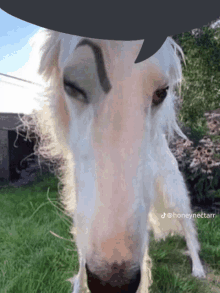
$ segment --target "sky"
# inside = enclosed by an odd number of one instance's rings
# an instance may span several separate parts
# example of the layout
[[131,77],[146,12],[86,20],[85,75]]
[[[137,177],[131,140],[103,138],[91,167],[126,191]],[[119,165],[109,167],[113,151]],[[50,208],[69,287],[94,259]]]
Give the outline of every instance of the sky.
[[[39,30],[42,30],[42,28],[19,19],[7,13],[0,9],[0,73],[7,74],[34,82],[39,84],[43,84],[42,78],[38,75],[37,70],[40,58],[39,49],[40,45],[44,40],[34,37]],[[29,114],[34,109],[39,108],[43,100],[38,94],[35,94],[35,90],[38,90],[38,87],[14,80],[3,77],[0,74],[0,113],[3,112],[22,113]],[[34,53],[31,45],[35,39],[36,45]],[[34,58],[29,58],[34,56]]]
[[34,36],[41,28],[37,26],[24,21],[17,18],[7,13],[0,9],[0,72],[3,73],[14,72],[23,67],[28,60],[32,48],[28,42],[30,38]]

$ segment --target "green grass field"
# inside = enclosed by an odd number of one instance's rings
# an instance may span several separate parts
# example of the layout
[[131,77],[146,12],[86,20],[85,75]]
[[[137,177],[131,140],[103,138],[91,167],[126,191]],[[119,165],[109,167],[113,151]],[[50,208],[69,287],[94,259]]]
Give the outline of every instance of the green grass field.
[[[71,284],[67,280],[77,273],[79,267],[75,244],[71,240],[71,236],[69,232],[71,224],[71,219],[64,215],[59,201],[57,189],[57,181],[54,177],[50,176],[41,181],[19,188],[7,187],[0,189],[0,293],[71,293]],[[208,280],[197,280],[191,276],[191,261],[189,257],[181,252],[187,249],[185,242],[180,236],[168,237],[165,241],[155,242],[151,235],[150,254],[153,261],[153,283],[150,293],[191,293],[220,292],[219,278],[220,272],[220,215],[212,219],[197,219],[199,238],[202,247],[201,256],[208,271]]]

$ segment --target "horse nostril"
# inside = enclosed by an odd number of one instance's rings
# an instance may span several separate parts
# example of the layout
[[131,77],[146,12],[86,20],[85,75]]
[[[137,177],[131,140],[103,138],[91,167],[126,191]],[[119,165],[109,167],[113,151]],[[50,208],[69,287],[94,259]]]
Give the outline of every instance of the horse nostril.
[[128,278],[126,277],[125,273],[122,274],[120,269],[119,266],[115,265],[112,266],[112,275],[108,281],[103,281],[99,276],[92,272],[90,270],[87,264],[86,263],[86,268],[88,284],[89,290],[93,293],[101,292],[108,293],[135,293],[137,290],[140,282],[141,276],[140,268],[134,273],[132,277]]

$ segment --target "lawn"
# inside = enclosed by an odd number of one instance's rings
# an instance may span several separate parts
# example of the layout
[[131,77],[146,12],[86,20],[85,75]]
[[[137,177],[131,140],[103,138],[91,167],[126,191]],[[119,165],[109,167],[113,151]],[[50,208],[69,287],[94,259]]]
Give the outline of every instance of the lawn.
[[[65,216],[57,199],[57,181],[52,177],[47,177],[44,181],[23,187],[17,188],[5,188],[0,191],[1,202],[0,215],[0,293],[38,293],[72,292],[70,283],[65,281],[78,271],[78,261],[76,249],[69,233],[69,229],[71,224],[71,219]],[[52,231],[64,239],[59,238],[50,233]]]
[[[5,187],[0,190],[0,271],[0,293],[64,293],[71,292],[71,284],[66,281],[78,272],[78,259],[75,245],[71,240],[71,236],[69,232],[71,224],[71,219],[64,215],[59,199],[57,189],[57,181],[54,177],[50,176],[23,187],[18,188],[12,187]],[[220,270],[220,216],[216,215],[214,219],[197,219],[199,238],[202,247],[201,256],[208,271],[208,280],[198,280],[191,276],[191,261],[188,255],[183,253],[186,249],[185,241],[180,236],[168,237],[165,241],[155,242],[151,234],[150,255],[153,261],[153,267],[152,271],[153,281],[150,293],[193,293],[220,292],[219,280]]]

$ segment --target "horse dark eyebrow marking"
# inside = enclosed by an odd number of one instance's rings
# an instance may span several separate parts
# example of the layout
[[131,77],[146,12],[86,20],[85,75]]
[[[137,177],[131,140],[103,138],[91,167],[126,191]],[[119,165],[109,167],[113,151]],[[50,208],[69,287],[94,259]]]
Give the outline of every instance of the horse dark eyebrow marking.
[[87,45],[93,50],[95,57],[97,68],[98,75],[100,83],[104,92],[107,93],[111,90],[112,87],[108,78],[107,73],[105,67],[104,60],[101,48],[97,45],[91,41],[87,39],[82,39],[84,40],[80,41],[76,47],[76,48]]

